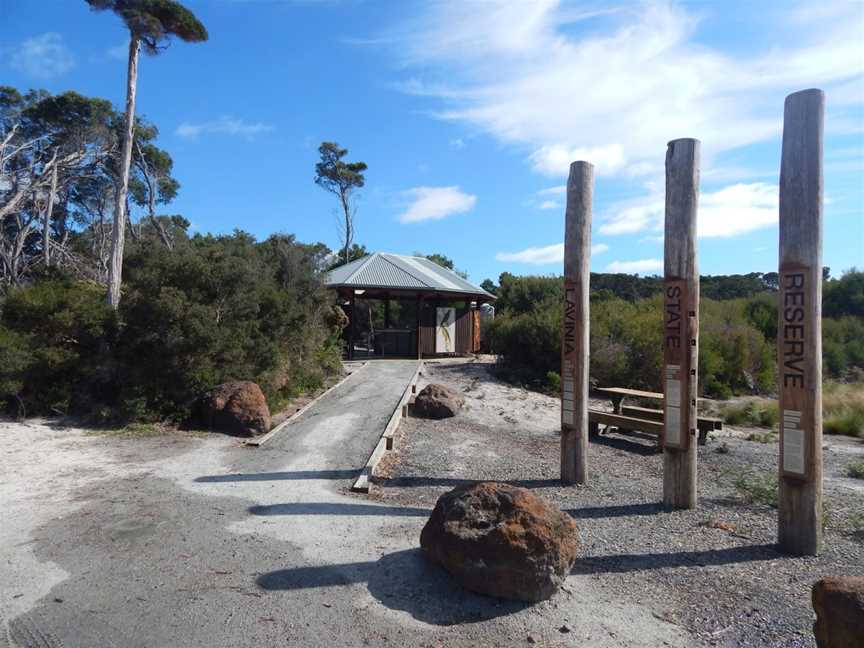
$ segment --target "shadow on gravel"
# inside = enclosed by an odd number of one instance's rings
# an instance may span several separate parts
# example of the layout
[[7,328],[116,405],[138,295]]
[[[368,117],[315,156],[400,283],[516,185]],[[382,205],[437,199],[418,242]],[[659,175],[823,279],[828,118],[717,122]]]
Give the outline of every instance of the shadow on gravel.
[[299,480],[332,480],[353,479],[358,475],[361,469],[313,470],[282,472],[243,473],[203,476],[195,478],[194,482],[203,483],[241,482],[252,481]]
[[578,560],[570,574],[590,574],[623,572],[658,569],[670,567],[698,567],[723,565],[748,562],[777,560],[789,556],[779,553],[775,544],[763,544],[714,550],[664,553],[628,554],[588,557]]
[[420,549],[410,549],[387,554],[377,561],[362,562],[278,570],[261,575],[255,581],[264,590],[291,590],[343,585],[365,582],[371,595],[388,608],[409,613],[414,618],[425,623],[443,626],[483,621],[515,613],[526,608],[530,604],[497,599],[469,593],[452,581],[446,572],[425,560]]
[[634,504],[610,506],[590,507],[575,509],[568,509],[564,511],[572,517],[578,519],[592,519],[617,517],[654,515],[665,512],[663,505],[659,503],[641,503],[639,504]]
[[[373,483],[385,487],[396,487],[400,488],[445,486],[452,487],[497,481],[493,479],[480,480],[472,479],[414,476],[403,476],[391,478],[373,478]],[[524,488],[539,488],[561,486],[562,482],[558,479],[527,479],[525,480],[500,480],[499,483],[503,483]]]
[[272,505],[257,505],[247,508],[250,514],[263,516],[282,515],[330,515],[363,516],[428,517],[431,513],[429,509],[375,505],[334,503],[285,503]]
[[593,435],[589,438],[591,443],[605,446],[641,455],[648,456],[656,455],[662,451],[654,439],[648,443],[642,443],[644,437],[638,436],[624,436],[617,432],[611,433],[608,432],[601,435]]

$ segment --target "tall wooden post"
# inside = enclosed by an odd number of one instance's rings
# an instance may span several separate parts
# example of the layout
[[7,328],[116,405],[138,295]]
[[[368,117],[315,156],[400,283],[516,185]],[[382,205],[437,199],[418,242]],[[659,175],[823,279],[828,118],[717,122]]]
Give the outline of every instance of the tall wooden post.
[[578,161],[571,164],[567,187],[567,202],[565,215],[564,286],[564,318],[562,336],[561,388],[562,392],[561,421],[561,480],[565,483],[585,484],[587,479],[589,343],[589,293],[593,174],[593,167],[589,162]]
[[697,501],[697,403],[699,276],[697,264],[696,234],[699,188],[700,141],[693,139],[678,139],[668,143],[666,158],[666,189],[664,255],[664,346],[663,368],[664,418],[663,448],[664,462],[663,500],[666,508],[677,509],[695,508]]
[[788,95],[785,102],[780,184],[779,239],[779,272],[780,278],[778,344],[780,440],[778,523],[778,541],[781,550],[798,555],[817,555],[822,549],[822,377],[821,330],[822,266],[823,151],[824,93],[816,88]]
[[417,358],[422,360],[422,328],[423,300],[423,295],[418,295],[416,303],[417,331],[416,337],[417,347]]

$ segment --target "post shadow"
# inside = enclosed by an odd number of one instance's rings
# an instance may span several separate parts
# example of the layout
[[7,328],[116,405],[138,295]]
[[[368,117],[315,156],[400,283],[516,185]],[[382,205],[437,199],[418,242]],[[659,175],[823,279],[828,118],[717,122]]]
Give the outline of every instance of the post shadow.
[[594,519],[615,517],[638,516],[645,516],[654,515],[665,511],[661,503],[639,503],[632,504],[609,506],[587,507],[575,509],[568,509],[563,511],[575,519]]
[[362,468],[350,469],[314,470],[305,470],[285,472],[239,473],[203,476],[195,478],[194,481],[200,483],[212,483],[283,480],[331,480],[354,479],[359,473]]
[[444,570],[426,560],[419,548],[388,553],[376,561],[371,561],[281,569],[260,575],[256,580],[257,587],[269,591],[298,590],[366,583],[370,594],[383,605],[391,609],[407,612],[414,618],[425,623],[443,626],[484,621],[515,613],[528,607],[528,603],[504,600],[468,592],[452,580]]
[[249,514],[264,516],[287,515],[333,515],[356,516],[382,516],[405,517],[428,517],[431,513],[429,509],[405,507],[395,507],[380,505],[354,504],[348,503],[330,503],[320,502],[316,503],[298,502],[269,505],[256,505],[248,508]]
[[588,556],[578,559],[570,573],[579,575],[610,573],[620,573],[634,571],[651,570],[672,567],[692,567],[713,566],[780,559],[786,557],[779,552],[775,544],[763,544],[702,551],[683,551],[667,553],[625,554],[600,556]]

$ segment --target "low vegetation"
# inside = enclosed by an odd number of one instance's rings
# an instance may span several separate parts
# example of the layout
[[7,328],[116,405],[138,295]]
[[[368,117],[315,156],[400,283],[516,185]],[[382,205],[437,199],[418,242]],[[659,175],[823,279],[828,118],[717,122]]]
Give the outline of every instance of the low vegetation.
[[857,479],[864,479],[864,461],[856,461],[847,465],[846,469],[846,473],[849,477]]
[[319,386],[328,374],[338,370],[341,351],[339,336],[343,322],[321,284],[318,271],[323,255],[321,247],[301,245],[289,236],[274,236],[260,243],[241,231],[229,236],[196,236],[189,239],[180,231],[173,251],[152,241],[132,245],[127,253],[123,300],[117,312],[106,305],[103,286],[53,272],[7,292],[0,315],[0,388],[8,403],[23,413],[70,413],[104,423],[179,421],[189,417],[196,399],[209,388],[227,380],[253,380],[261,386],[275,410],[284,399]]
[[779,488],[776,474],[770,473],[760,474],[744,470],[728,471],[726,476],[731,478],[731,483],[740,498],[746,503],[759,504],[776,507],[778,502],[778,496]]
[[[773,395],[776,391],[777,273],[701,278],[699,382],[701,396],[724,400],[737,395]],[[660,391],[662,340],[662,280],[657,277],[640,278],[628,275],[591,274],[590,373],[592,384],[621,386]],[[487,327],[490,350],[498,354],[501,377],[540,390],[554,390],[559,378],[563,279],[559,277],[516,277],[504,272],[498,285],[483,282],[498,295],[496,319]],[[860,436],[864,419],[864,273],[853,269],[839,278],[824,282],[823,317],[823,366],[825,379],[825,432]],[[728,406],[721,414],[728,423],[771,428],[778,426],[777,403],[765,398]]]

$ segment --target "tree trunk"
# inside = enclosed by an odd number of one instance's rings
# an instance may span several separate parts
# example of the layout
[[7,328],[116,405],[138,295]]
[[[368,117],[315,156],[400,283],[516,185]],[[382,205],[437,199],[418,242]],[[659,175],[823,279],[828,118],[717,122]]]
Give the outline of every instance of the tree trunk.
[[55,149],[53,160],[54,164],[52,174],[51,186],[43,224],[43,247],[44,263],[46,267],[50,266],[50,224],[57,187],[57,150]]
[[109,269],[108,303],[115,310],[119,305],[122,276],[122,270],[126,217],[126,207],[134,131],[136,85],[140,43],[138,37],[132,34],[130,38],[128,65],[126,106],[125,115],[125,128],[120,165],[120,181],[115,198],[115,205],[113,223],[111,259]]

